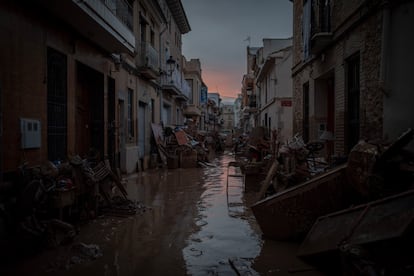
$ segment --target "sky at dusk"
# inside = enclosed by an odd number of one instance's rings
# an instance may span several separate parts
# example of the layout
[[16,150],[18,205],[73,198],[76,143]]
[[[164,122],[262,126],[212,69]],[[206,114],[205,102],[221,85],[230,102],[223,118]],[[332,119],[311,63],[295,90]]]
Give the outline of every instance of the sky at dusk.
[[191,27],[191,31],[183,36],[183,54],[187,60],[194,58],[199,58],[201,63],[203,81],[208,87],[209,92],[219,92],[222,98],[234,98],[240,93],[242,77],[246,72],[246,48],[249,43],[246,39],[250,37],[250,47],[257,47],[263,46],[262,38],[287,38],[292,36],[292,3],[288,0],[181,0]]

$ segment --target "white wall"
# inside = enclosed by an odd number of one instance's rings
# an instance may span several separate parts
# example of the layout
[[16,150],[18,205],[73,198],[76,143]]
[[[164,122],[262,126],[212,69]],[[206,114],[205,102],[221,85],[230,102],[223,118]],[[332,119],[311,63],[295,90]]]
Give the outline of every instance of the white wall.
[[293,93],[291,72],[292,64],[292,55],[291,51],[288,51],[284,53],[284,57],[280,59],[276,59],[276,76],[277,80],[276,91],[276,97],[292,97]]

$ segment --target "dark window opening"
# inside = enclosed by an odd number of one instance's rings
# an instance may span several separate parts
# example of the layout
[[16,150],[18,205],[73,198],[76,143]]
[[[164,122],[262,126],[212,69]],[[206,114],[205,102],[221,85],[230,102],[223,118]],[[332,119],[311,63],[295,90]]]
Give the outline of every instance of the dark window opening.
[[67,148],[67,59],[65,55],[49,47],[47,50],[47,125],[47,136],[48,158],[50,160],[63,160],[66,158]]
[[348,150],[350,151],[352,147],[358,143],[360,132],[360,77],[359,79],[360,71],[360,58],[359,54],[358,54],[348,59],[347,64],[347,103],[347,115],[348,123],[346,124],[348,127],[347,136],[347,140]]
[[330,8],[330,0],[319,0],[319,31],[322,32],[329,32],[331,31],[331,27]]
[[309,121],[309,83],[305,83],[303,86],[303,113],[302,132],[302,137],[304,142],[307,143],[309,140],[309,128],[310,130]]
[[127,120],[128,134],[129,138],[130,138],[134,137],[134,133],[133,116],[133,90],[129,89],[128,90],[128,113]]
[[118,167],[119,162],[116,158],[116,149],[115,145],[116,137],[116,124],[115,111],[116,113],[115,106],[115,81],[113,78],[109,77],[107,78],[108,90],[108,99],[107,103],[108,109],[108,122],[107,135],[108,139],[107,141],[108,145],[107,148],[108,154],[108,158],[112,166]]

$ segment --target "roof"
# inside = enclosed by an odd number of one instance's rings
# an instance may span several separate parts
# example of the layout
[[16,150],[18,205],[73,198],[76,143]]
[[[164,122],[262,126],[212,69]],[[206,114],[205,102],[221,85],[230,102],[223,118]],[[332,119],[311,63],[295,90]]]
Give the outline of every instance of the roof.
[[248,49],[248,53],[251,55],[256,55],[258,49],[262,48],[260,47],[250,47],[249,45]]
[[181,1],[182,0],[166,0],[168,6],[174,18],[175,22],[176,22],[181,33],[182,35],[191,31],[191,28]]

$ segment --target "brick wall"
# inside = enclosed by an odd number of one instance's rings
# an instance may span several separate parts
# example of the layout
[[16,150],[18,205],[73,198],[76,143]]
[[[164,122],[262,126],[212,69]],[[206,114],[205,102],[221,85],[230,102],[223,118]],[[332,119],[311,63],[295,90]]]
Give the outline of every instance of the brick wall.
[[[365,20],[361,22],[356,28],[350,29],[337,38],[334,44],[323,51],[320,55],[316,56],[305,65],[302,60],[302,1],[294,1],[294,28],[293,51],[294,55],[293,70],[293,86],[294,108],[293,133],[302,133],[303,110],[303,84],[309,82],[311,106],[314,93],[314,81],[332,69],[334,73],[335,107],[335,145],[334,149],[336,154],[343,154],[347,153],[346,142],[346,100],[346,59],[356,53],[360,53],[360,137],[368,139],[382,138],[383,111],[382,106],[382,95],[379,83],[380,58],[381,48],[382,17],[380,12],[374,12]],[[335,1],[333,7],[333,27],[341,25],[346,17],[352,14],[362,1],[353,1]],[[310,139],[318,139],[316,127],[318,123],[310,106]]]

